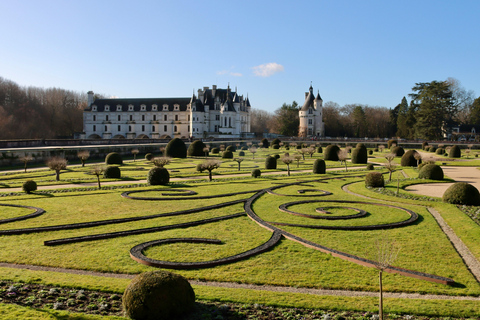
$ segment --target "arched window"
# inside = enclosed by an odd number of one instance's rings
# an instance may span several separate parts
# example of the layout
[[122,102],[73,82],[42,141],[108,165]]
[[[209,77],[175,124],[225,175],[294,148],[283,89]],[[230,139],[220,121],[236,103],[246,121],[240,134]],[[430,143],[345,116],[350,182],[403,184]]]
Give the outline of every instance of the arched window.
[[229,127],[233,126],[231,124],[231,118],[229,116]]
[[310,108],[309,107],[308,114],[313,114],[313,110]]
[[121,121],[121,115],[118,115],[118,121]]
[[174,128],[174,132],[177,132],[177,126],[175,124]]

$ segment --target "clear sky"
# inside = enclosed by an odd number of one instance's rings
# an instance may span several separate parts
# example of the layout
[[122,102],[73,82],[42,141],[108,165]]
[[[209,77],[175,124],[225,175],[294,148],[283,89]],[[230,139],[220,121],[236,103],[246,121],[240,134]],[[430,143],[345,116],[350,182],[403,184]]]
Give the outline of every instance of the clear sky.
[[473,90],[477,98],[480,94],[480,1],[407,0],[403,1],[343,1],[221,0],[126,1],[0,0],[0,76],[24,86],[57,87],[82,92],[91,91],[123,98],[156,97],[188,97],[199,88],[215,84],[222,89],[229,84],[241,94],[248,95],[254,108],[272,111],[295,100],[301,104],[311,82],[315,92],[319,91],[324,101],[333,101],[341,104],[357,103],[394,108],[416,83],[457,78],[467,90]]

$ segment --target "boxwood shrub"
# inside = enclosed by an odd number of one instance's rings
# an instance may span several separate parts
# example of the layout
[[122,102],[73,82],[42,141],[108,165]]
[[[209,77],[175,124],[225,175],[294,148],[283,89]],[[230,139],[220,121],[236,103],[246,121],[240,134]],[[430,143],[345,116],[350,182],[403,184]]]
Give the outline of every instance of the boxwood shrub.
[[196,140],[190,144],[187,150],[187,156],[205,156],[205,152],[203,150],[206,146],[202,141],[198,140]]
[[121,172],[119,167],[115,166],[109,166],[105,169],[104,174],[104,178],[108,178],[117,179],[121,178]]
[[455,145],[456,146],[452,146],[449,151],[449,157],[452,158],[460,158],[461,156],[461,151],[459,146]]
[[471,185],[467,183],[463,182],[457,182],[452,185],[447,189],[443,195],[442,200],[445,202],[453,204],[467,205],[480,206],[480,195],[478,189]]
[[383,188],[384,186],[384,178],[381,172],[369,172],[365,177],[365,186],[368,188]]
[[121,165],[124,163],[120,154],[115,152],[113,152],[106,155],[105,162],[107,165],[117,164],[115,165]]
[[187,154],[187,149],[185,144],[182,139],[176,138],[174,138],[168,143],[165,149],[165,153],[167,157],[174,158],[186,158]]
[[169,183],[169,180],[170,176],[168,170],[163,167],[155,167],[151,169],[150,169],[147,176],[147,183],[150,185],[165,185]]
[[313,165],[313,173],[316,174],[325,174],[326,172],[326,165],[324,160],[320,159],[316,159]]
[[265,169],[276,169],[277,167],[277,159],[275,157],[267,156],[265,162]]
[[328,145],[325,149],[324,156],[324,160],[336,161],[340,160],[338,158],[338,153],[340,150],[340,148],[336,145]]
[[420,169],[418,178],[423,179],[439,180],[443,180],[444,176],[444,175],[443,171],[441,167],[435,164],[426,164]]

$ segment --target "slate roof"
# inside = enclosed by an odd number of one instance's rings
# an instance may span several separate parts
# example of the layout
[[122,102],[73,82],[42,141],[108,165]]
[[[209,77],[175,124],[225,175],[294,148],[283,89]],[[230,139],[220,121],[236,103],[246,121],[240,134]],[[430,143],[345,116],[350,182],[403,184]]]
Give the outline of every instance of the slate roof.
[[[179,111],[187,111],[187,106],[190,102],[191,98],[123,98],[121,99],[115,98],[111,99],[97,99],[93,102],[92,107],[93,105],[97,106],[97,111],[101,112],[105,110],[105,106],[108,105],[110,106],[110,112],[117,112],[117,105],[122,105],[122,112],[129,111],[129,104],[134,106],[134,111],[141,111],[141,105],[146,105],[146,111],[152,111],[152,105],[157,104],[157,111],[163,111],[163,105],[167,103],[169,111],[174,111],[174,105],[177,104],[179,105]],[[91,106],[85,109],[87,111],[91,111]]]

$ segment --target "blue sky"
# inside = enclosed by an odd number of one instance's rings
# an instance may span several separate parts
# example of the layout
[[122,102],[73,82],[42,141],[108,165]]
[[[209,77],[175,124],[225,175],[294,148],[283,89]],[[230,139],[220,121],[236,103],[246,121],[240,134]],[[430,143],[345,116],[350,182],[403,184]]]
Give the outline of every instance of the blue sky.
[[0,22],[2,45],[0,49],[0,76],[26,86],[57,87],[83,92],[88,90],[118,97],[188,97],[199,88],[214,85],[225,89],[228,83],[241,94],[248,95],[254,108],[273,111],[286,102],[302,102],[311,82],[316,93],[318,89],[324,101],[333,101],[339,104],[359,103],[394,108],[416,83],[457,78],[467,90],[473,90],[477,98],[480,94],[480,24],[478,20],[480,1],[293,1],[119,1],[1,0],[0,5]]

